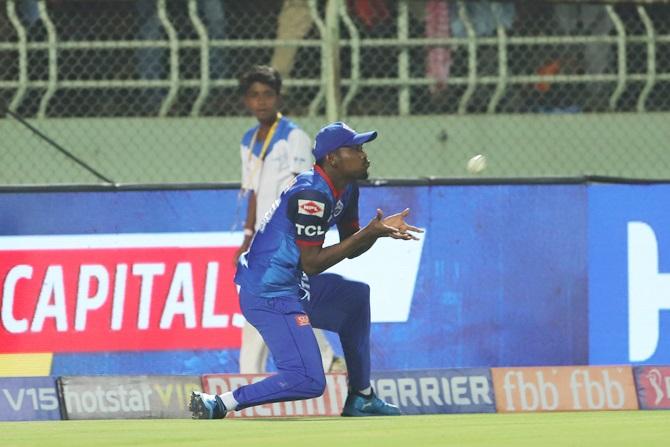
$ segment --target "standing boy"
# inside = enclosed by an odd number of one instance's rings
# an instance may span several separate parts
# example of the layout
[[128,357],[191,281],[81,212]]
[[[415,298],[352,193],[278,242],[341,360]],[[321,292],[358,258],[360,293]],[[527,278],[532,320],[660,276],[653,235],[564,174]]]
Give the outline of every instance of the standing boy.
[[[292,121],[282,115],[279,111],[282,80],[280,75],[274,68],[267,66],[255,66],[240,78],[240,88],[246,107],[258,119],[258,124],[249,129],[244,135],[241,142],[242,176],[242,189],[249,195],[247,216],[244,231],[244,240],[235,257],[235,263],[240,255],[248,249],[252,238],[258,228],[263,217],[284,189],[298,173],[309,169],[312,165],[311,144],[309,136]],[[240,353],[240,374],[258,374],[266,372],[266,364],[268,357],[268,349],[257,330],[251,324],[245,324],[242,333],[242,341]],[[341,360],[335,356],[334,351],[322,331],[316,330],[316,335],[322,357],[323,369],[329,371],[336,364],[342,364]]]

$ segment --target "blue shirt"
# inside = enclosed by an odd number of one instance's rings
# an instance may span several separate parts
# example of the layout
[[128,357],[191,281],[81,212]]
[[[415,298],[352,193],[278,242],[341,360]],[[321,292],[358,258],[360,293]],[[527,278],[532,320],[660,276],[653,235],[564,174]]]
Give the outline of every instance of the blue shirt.
[[299,245],[322,245],[325,239],[325,234],[331,226],[337,225],[341,233],[350,234],[351,230],[357,231],[359,227],[358,218],[358,187],[355,183],[347,185],[344,190],[336,191],[326,173],[318,166],[297,176],[292,184],[284,191],[264,218],[251,244],[249,251],[241,255],[234,281],[248,293],[267,298],[299,295],[303,273],[300,266],[300,254]]

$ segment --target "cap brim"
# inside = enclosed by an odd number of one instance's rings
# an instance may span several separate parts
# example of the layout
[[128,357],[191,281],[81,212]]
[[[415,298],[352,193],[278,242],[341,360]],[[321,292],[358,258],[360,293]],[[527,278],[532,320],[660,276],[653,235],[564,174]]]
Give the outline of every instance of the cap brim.
[[377,138],[377,131],[370,131],[368,132],[367,132],[356,134],[352,140],[353,145],[354,144],[363,144],[371,141]]

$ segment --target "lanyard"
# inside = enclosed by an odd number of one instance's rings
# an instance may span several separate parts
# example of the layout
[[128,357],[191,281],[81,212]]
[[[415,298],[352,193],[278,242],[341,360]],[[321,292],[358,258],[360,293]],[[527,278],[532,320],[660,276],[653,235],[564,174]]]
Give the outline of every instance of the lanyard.
[[[282,113],[278,112],[275,120],[268,132],[264,141],[259,157],[260,161],[264,161],[269,145],[273,137],[279,122],[282,117]],[[260,129],[260,124],[259,128],[255,131],[250,143],[249,147],[249,151],[248,160],[250,161],[253,154],[253,149],[256,143],[258,133]]]
[[[266,136],[260,153],[258,159],[254,164],[253,169],[248,177],[248,180],[252,185],[257,171],[261,168],[267,153],[268,149],[278,125],[282,117],[282,113],[278,112],[275,120],[268,132]],[[260,124],[259,127],[254,133],[249,146],[248,163],[252,163],[253,149],[256,143],[258,133],[260,129]],[[242,190],[247,190],[252,189],[249,184],[242,186]]]

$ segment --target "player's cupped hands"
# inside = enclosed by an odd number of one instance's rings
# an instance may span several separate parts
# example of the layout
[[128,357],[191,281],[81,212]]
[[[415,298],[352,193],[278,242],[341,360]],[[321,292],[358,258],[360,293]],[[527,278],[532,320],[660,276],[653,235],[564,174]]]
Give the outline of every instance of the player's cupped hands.
[[[389,236],[396,239],[411,240],[418,240],[418,237],[411,233],[423,233],[424,231],[417,227],[411,225],[404,221],[409,214],[411,209],[407,208],[399,213],[387,217],[382,220],[385,225],[398,229],[396,232],[389,234]],[[382,212],[378,209],[378,213]]]
[[379,235],[379,237],[390,237],[395,239],[410,240],[419,240],[413,233],[424,233],[421,229],[411,225],[405,222],[405,217],[409,215],[410,210],[407,208],[399,213],[384,218],[383,213],[380,209],[377,209],[377,213],[371,224],[375,225],[382,230]]

